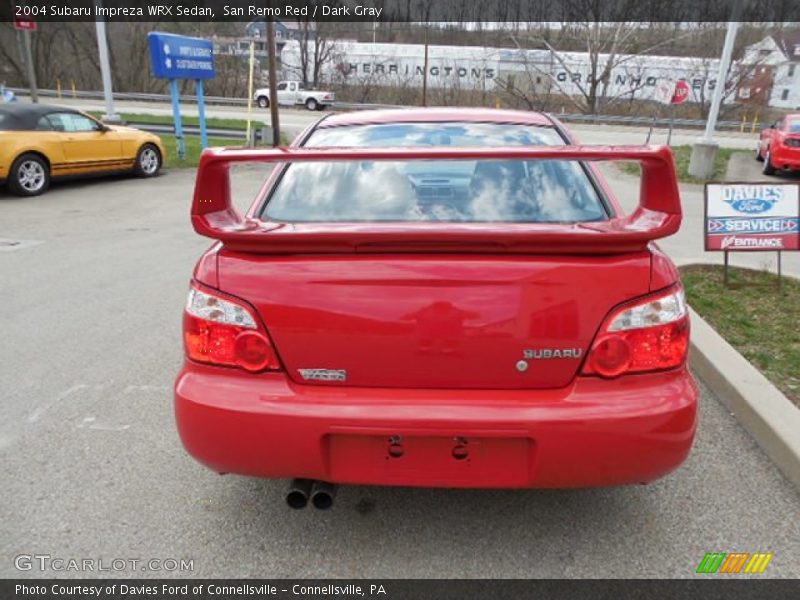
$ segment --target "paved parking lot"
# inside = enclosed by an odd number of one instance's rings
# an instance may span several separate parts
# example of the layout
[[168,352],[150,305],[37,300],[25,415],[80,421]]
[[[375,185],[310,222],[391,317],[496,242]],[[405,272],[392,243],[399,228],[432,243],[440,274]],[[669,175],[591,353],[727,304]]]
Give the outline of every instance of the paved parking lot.
[[[192,576],[338,577],[690,577],[706,551],[771,552],[775,555],[764,576],[800,577],[800,497],[715,397],[703,390],[699,436],[690,459],[678,472],[650,486],[576,491],[459,491],[348,487],[340,490],[334,510],[292,512],[283,501],[284,483],[214,475],[185,456],[174,429],[170,387],[181,360],[180,314],[192,265],[208,242],[195,235],[187,219],[194,172],[176,170],[151,181],[117,178],[56,185],[43,197],[20,200],[0,191],[0,238],[40,243],[0,247],[0,278],[3,282],[0,357],[0,458],[4,475],[0,493],[0,577],[55,575],[14,569],[15,555],[44,554],[63,558],[194,559]],[[237,190],[243,202],[262,175],[251,167],[238,173]],[[136,572],[140,575],[162,576],[166,573]]]

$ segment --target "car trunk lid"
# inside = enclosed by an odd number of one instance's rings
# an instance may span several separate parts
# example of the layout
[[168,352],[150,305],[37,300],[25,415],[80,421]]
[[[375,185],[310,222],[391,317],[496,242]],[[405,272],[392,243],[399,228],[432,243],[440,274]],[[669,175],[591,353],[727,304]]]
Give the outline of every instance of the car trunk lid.
[[364,256],[275,256],[222,251],[219,258],[220,288],[253,303],[263,320],[290,378],[298,382],[323,385],[435,388],[553,388],[567,385],[576,376],[593,338],[604,317],[616,304],[648,292],[650,277],[649,253],[595,256],[491,256],[446,254],[379,254]]

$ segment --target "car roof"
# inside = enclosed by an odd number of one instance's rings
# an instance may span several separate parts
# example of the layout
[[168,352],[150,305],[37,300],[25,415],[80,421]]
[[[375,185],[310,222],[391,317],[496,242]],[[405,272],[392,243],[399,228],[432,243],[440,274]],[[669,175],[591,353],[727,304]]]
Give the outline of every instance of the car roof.
[[345,113],[335,113],[319,122],[318,128],[326,128],[355,125],[399,123],[408,122],[473,122],[517,124],[550,127],[555,126],[550,118],[543,113],[535,112],[478,108],[458,108],[443,107],[439,108],[406,108],[354,111]]
[[35,129],[39,120],[42,116],[56,112],[66,112],[80,114],[77,110],[59,106],[39,104],[13,102],[15,103],[0,104],[0,115],[4,115],[3,124],[3,130],[31,130]]

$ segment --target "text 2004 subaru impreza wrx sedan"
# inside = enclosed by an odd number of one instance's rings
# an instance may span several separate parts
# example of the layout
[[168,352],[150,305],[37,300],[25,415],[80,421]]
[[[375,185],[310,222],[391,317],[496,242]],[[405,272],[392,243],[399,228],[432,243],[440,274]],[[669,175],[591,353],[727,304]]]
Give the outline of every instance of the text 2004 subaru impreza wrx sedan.
[[[576,147],[560,123],[542,114],[500,111],[431,109],[364,112],[323,118],[288,149],[206,151],[199,169],[192,212],[195,231],[217,240],[196,266],[184,315],[185,363],[175,385],[177,424],[186,450],[212,470],[272,478],[298,478],[289,503],[304,506],[311,480],[315,481],[315,506],[330,506],[332,483],[458,487],[578,487],[649,482],[675,469],[689,453],[696,426],[696,389],[686,365],[689,330],[687,309],[676,268],[652,241],[678,230],[682,215],[671,152],[665,147]],[[639,208],[626,217],[592,161],[637,159],[643,167]],[[272,163],[276,166],[244,218],[231,207],[228,168],[240,160]]]

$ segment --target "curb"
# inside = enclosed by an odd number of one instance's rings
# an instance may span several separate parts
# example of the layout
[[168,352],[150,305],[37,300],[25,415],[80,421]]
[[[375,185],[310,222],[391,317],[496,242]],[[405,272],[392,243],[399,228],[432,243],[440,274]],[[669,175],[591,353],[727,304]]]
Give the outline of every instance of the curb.
[[800,490],[800,410],[761,373],[714,330],[709,324],[690,308],[691,327],[690,364],[695,372],[732,413],[789,480]]

